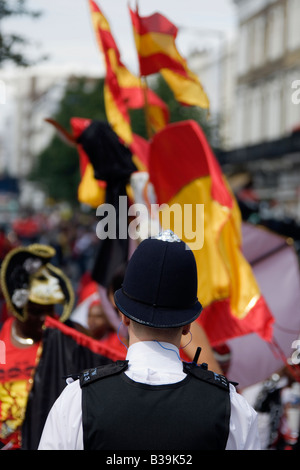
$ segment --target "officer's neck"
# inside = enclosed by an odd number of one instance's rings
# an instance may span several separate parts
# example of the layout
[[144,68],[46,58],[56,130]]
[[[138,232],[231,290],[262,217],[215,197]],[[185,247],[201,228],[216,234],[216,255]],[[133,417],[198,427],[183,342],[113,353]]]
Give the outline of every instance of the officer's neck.
[[190,324],[181,327],[171,328],[155,328],[146,326],[140,323],[135,322],[122,314],[122,320],[128,330],[129,346],[138,342],[147,341],[151,341],[164,342],[175,345],[179,349],[182,336],[188,334],[190,328]]
[[171,344],[179,348],[181,339],[181,333],[175,334],[172,331],[169,335],[167,329],[165,332],[163,329],[145,328],[145,332],[139,329],[137,332],[135,328],[128,328],[129,340],[129,346],[136,343],[141,342],[150,341],[154,341],[162,343],[163,342]]

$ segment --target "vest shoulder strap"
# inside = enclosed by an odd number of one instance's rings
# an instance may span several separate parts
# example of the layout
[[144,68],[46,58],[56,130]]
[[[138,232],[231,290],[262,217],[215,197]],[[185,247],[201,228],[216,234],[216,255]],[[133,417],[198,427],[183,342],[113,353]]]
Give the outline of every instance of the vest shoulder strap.
[[[118,361],[108,364],[85,370],[78,375],[77,377],[80,381],[81,388],[100,379],[114,375],[118,374],[124,371],[128,368],[128,360],[118,360]],[[225,376],[214,372],[207,369],[207,364],[203,363],[203,364],[198,365],[194,363],[189,363],[183,362],[183,368],[185,373],[191,374],[198,379],[206,382],[228,391],[229,391],[229,382]]]
[[122,360],[115,361],[117,362],[85,370],[81,373],[79,377],[80,383],[81,388],[100,379],[110,376],[118,374],[122,372],[127,369],[128,365],[128,361],[126,360],[122,361]]
[[184,373],[191,374],[198,379],[206,382],[216,386],[224,390],[229,391],[229,382],[224,375],[218,374],[212,371],[208,370],[206,363],[198,365],[194,363],[189,363],[183,362]]

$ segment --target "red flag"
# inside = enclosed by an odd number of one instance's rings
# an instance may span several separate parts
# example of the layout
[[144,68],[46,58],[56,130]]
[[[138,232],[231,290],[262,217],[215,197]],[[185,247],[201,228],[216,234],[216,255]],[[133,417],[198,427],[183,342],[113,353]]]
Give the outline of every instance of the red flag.
[[141,77],[160,72],[172,90],[177,100],[183,104],[200,106],[205,109],[209,109],[209,100],[197,76],[189,70],[186,61],[179,53],[176,46],[175,41],[178,32],[177,27],[161,14],[157,13],[147,17],[140,17],[138,13],[130,10],[131,19],[133,24],[134,36],[139,60]]
[[167,105],[151,90],[141,83],[140,79],[132,74],[124,65],[121,60],[119,51],[111,32],[110,27],[105,17],[97,5],[93,0],[89,0],[94,28],[98,44],[104,55],[106,67],[105,96],[105,104],[108,119],[116,133],[129,145],[132,141],[132,133],[130,127],[130,121],[128,113],[128,109],[135,109],[142,108],[147,105],[149,121],[153,130],[157,131],[163,128],[169,120],[169,113]]
[[[273,317],[260,291],[250,266],[241,252],[241,222],[240,213],[234,197],[229,188],[213,153],[201,128],[193,120],[169,125],[165,129],[154,136],[150,150],[150,179],[154,186],[159,204],[167,203],[167,207],[161,208],[161,224],[164,230],[170,228],[192,248],[196,259],[198,272],[198,297],[204,308],[199,318],[199,322],[204,328],[212,345],[223,343],[230,338],[255,332],[268,341],[271,337]],[[197,205],[203,205],[203,213],[197,211]],[[186,212],[191,207],[191,212]]]

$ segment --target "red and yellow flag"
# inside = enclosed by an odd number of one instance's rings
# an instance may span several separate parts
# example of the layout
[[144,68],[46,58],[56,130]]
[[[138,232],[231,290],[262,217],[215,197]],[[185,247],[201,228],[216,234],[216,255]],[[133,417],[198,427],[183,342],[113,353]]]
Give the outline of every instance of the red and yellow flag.
[[105,106],[108,120],[112,126],[114,130],[122,139],[127,144],[132,143],[132,134],[128,110],[142,108],[147,105],[148,116],[150,126],[155,132],[160,130],[169,122],[169,111],[167,105],[150,89],[143,84],[140,79],[130,72],[124,65],[121,60],[119,51],[111,32],[110,27],[108,22],[96,3],[92,0],[89,1],[92,19],[97,41],[100,49],[104,55],[106,67],[105,94]]
[[[95,208],[105,202],[106,198],[106,182],[95,178],[94,174],[95,170],[88,156],[82,146],[78,141],[81,135],[92,123],[91,119],[77,117],[73,117],[70,121],[72,132],[71,138],[73,143],[76,147],[79,155],[79,162],[81,179],[78,188],[78,199],[80,202]],[[130,146],[130,149],[133,155],[132,159],[135,164],[141,168],[146,169],[148,168],[149,153],[149,143],[141,137],[133,133],[133,140]],[[56,128],[60,127],[56,122]],[[135,156],[138,155],[138,162]]]
[[[106,184],[104,181],[96,180],[94,177],[94,169],[88,157],[80,144],[76,144],[79,157],[79,163],[81,179],[78,188],[78,201],[95,208],[105,202],[106,190]],[[73,117],[70,121],[72,132],[75,140],[75,142],[85,129],[93,122],[89,119]]]
[[89,119],[73,117],[70,121],[72,132],[70,133],[56,121],[50,118],[44,120],[53,126],[62,140],[72,147],[76,147],[79,157],[80,180],[77,194],[79,202],[90,206],[96,208],[105,201],[106,187],[106,183],[103,181],[96,180],[94,176],[94,169],[88,157],[81,146],[77,141],[82,132],[93,122]]
[[198,106],[205,109],[209,109],[209,100],[196,74],[190,71],[185,60],[178,52],[175,42],[178,30],[176,26],[160,13],[156,13],[150,16],[144,17],[139,16],[138,11],[134,12],[130,8],[130,12],[133,28],[135,41],[138,54],[140,69],[140,76],[146,76],[160,72],[172,90],[177,101],[185,105],[191,105]]
[[[241,252],[241,220],[239,208],[202,130],[194,120],[169,125],[153,137],[150,149],[150,164],[149,168],[150,180],[154,186],[160,210],[160,220],[163,229],[171,229],[192,248],[196,259],[198,274],[198,297],[204,308],[199,318],[199,322],[204,328],[212,345],[220,344],[233,337],[255,332],[267,340],[271,340],[273,318],[259,288],[250,266]],[[197,204],[202,207],[204,212],[198,211]],[[165,203],[166,207],[160,206]]]

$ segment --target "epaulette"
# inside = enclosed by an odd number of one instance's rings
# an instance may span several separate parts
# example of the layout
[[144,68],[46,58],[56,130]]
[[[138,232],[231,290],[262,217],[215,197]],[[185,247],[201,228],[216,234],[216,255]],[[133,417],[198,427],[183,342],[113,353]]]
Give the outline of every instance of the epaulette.
[[100,379],[120,373],[128,368],[128,360],[121,361],[123,360],[117,360],[117,361],[109,364],[85,370],[79,375],[80,385],[82,387],[87,385]]
[[208,370],[208,364],[204,363],[198,365],[195,363],[188,363],[184,362],[183,364],[184,372],[192,374],[195,377],[203,381],[207,382],[211,384],[219,387],[225,390],[229,391],[229,382],[224,375],[218,374],[212,371]]

